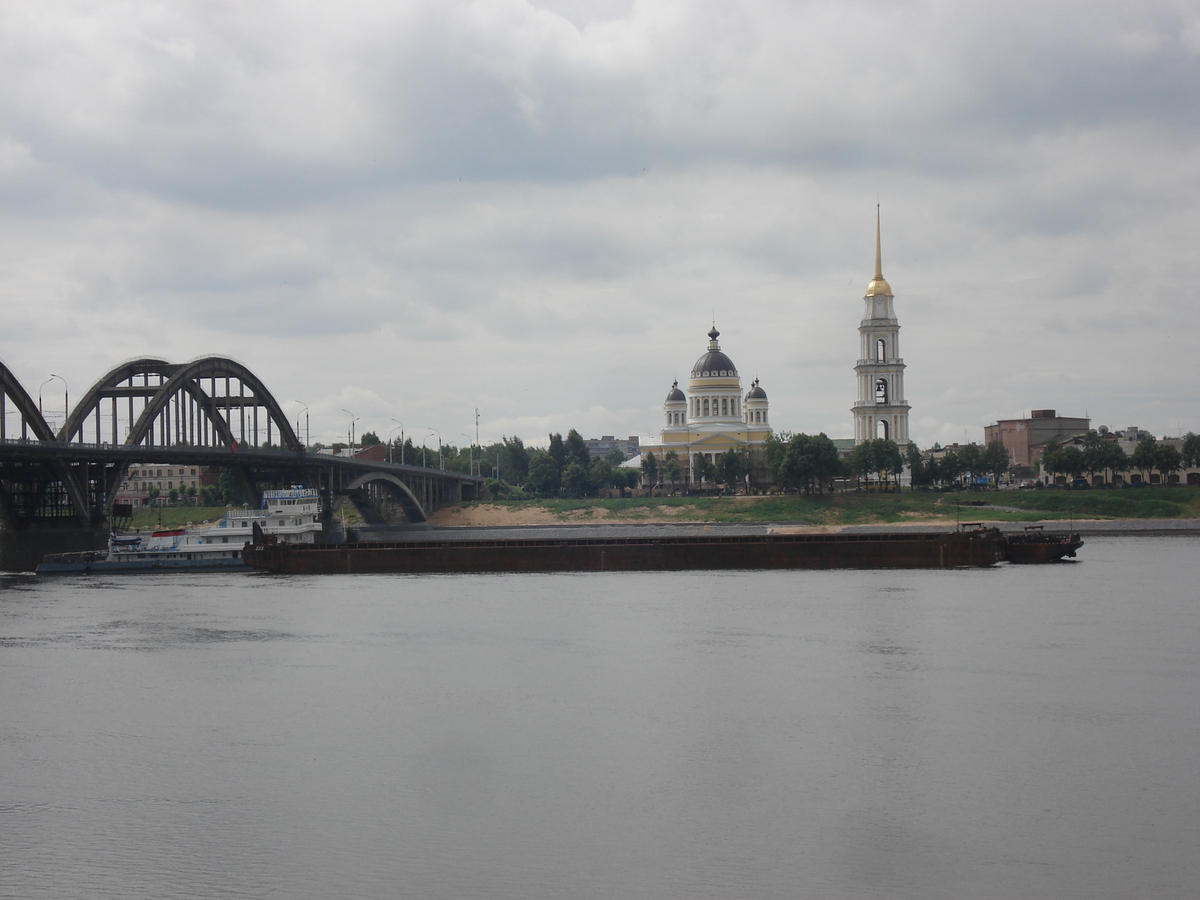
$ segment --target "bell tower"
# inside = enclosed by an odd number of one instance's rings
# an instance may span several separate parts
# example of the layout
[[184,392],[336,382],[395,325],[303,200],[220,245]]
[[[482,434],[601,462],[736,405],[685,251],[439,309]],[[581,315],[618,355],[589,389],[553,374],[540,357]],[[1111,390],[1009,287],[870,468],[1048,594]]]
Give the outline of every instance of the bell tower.
[[877,204],[875,271],[865,295],[864,316],[860,324],[860,355],[855,369],[857,384],[857,400],[853,408],[856,445],[872,438],[889,438],[903,448],[909,441],[909,407],[904,398],[903,382],[905,365],[899,353],[898,339],[900,327],[893,308],[894,295],[882,273],[880,215]]

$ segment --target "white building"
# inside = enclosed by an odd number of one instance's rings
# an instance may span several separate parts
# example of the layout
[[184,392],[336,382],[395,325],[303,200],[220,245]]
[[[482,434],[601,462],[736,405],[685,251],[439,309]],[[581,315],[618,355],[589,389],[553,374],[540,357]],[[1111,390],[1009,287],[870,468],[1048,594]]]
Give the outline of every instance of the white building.
[[909,407],[904,398],[904,362],[900,356],[898,340],[900,327],[894,311],[892,290],[882,274],[879,212],[877,206],[877,220],[874,276],[866,291],[864,316],[860,324],[860,355],[855,370],[857,378],[857,400],[853,408],[855,445],[873,438],[889,438],[903,448],[909,441]]

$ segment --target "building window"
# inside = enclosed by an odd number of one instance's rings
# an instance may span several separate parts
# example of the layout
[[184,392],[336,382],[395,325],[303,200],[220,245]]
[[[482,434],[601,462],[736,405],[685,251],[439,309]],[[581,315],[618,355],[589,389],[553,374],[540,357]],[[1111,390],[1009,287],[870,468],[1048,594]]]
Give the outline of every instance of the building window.
[[880,378],[876,381],[875,388],[875,401],[877,405],[885,405],[889,402],[888,397],[888,384],[886,378]]
[[703,404],[703,411],[702,416],[709,416],[709,399],[704,397]]
[[885,340],[881,338],[876,341],[876,362],[886,362],[886,344]]
[[726,417],[729,413],[728,402],[728,398],[722,398],[721,403],[721,414]]

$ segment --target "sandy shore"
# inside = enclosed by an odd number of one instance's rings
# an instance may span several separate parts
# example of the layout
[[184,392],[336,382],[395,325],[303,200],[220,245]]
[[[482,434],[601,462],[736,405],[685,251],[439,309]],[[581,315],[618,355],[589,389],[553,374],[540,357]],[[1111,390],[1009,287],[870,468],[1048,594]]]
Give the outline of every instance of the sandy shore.
[[[644,524],[704,524],[708,522],[695,507],[683,506],[631,511],[619,517],[613,517],[609,510],[597,507],[566,511],[560,514],[543,507],[514,508],[489,504],[446,508],[436,513],[430,520],[437,526],[468,526],[501,527],[529,525]],[[1103,520],[1075,519],[1073,528],[1081,534],[1200,534],[1200,519],[1135,519]],[[942,530],[955,527],[955,518],[923,518],[904,523],[828,526],[793,523],[772,524],[770,530],[777,533],[814,533],[892,531],[905,529]],[[1048,520],[1041,522],[1003,522],[986,520],[984,510],[971,519],[997,525],[1003,530],[1019,531],[1027,526],[1041,524],[1049,530],[1065,530],[1068,526],[1067,520]]]

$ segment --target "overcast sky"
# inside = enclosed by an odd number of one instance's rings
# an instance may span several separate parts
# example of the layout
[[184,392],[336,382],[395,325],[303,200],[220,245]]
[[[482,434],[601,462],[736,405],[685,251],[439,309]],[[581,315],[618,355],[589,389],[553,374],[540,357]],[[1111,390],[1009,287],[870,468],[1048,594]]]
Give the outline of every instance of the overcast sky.
[[256,371],[292,416],[308,404],[314,441],[345,435],[349,411],[384,438],[398,419],[419,444],[433,429],[460,445],[479,407],[482,440],[516,434],[535,444],[574,426],[586,436],[654,434],[673,378],[685,382],[714,318],[745,385],[760,376],[776,428],[851,437],[861,299],[873,270],[875,203],[883,205],[883,270],[895,293],[914,438],[923,445],[981,438],[984,424],[1046,406],[1117,428],[1135,424],[1161,435],[1200,429],[1200,133],[1200,5],[1180,2],[691,2],[604,0],[361,2],[38,2],[0,4],[0,356],[33,395],[52,371],[65,377],[75,397],[123,359],[153,355],[180,362],[211,354],[232,356]]

